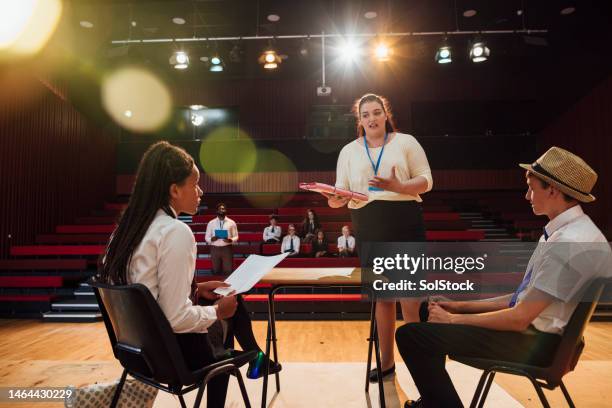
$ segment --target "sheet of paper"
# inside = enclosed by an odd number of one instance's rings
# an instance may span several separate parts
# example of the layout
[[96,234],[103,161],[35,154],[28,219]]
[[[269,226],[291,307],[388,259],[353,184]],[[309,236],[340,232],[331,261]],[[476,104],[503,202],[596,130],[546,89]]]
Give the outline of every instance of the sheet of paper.
[[233,291],[237,294],[246,292],[252,288],[265,275],[290,254],[288,252],[273,256],[269,256],[251,255],[224,281],[231,286],[222,288],[217,288],[214,292],[221,295],[227,295]]

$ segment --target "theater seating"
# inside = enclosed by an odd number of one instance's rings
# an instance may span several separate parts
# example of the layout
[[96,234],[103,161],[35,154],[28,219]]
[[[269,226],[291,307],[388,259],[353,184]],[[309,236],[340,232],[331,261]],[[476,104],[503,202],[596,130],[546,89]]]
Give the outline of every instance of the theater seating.
[[[90,216],[76,218],[73,224],[57,225],[53,233],[42,231],[36,237],[36,245],[15,245],[10,248],[11,259],[0,261],[0,312],[9,315],[23,309],[24,304],[34,305],[26,310],[38,313],[48,309],[50,302],[71,295],[77,284],[95,273],[98,258],[103,252],[121,211],[125,208],[125,202],[104,203],[103,209],[93,210]],[[215,203],[224,202],[228,208],[228,216],[237,222],[239,230],[239,241],[234,247],[234,270],[251,254],[274,255],[280,253],[280,244],[265,244],[261,243],[263,229],[267,226],[270,214],[276,214],[280,225],[286,234],[289,223],[295,224],[299,233],[307,208],[315,209],[319,217],[329,243],[328,252],[337,253],[336,241],[344,225],[352,226],[347,208],[333,209],[328,207],[324,198],[317,194],[302,193],[273,198],[260,194],[254,202],[267,202],[268,206],[255,209],[250,201],[243,196],[221,195],[206,195],[206,201],[210,207],[200,211],[200,215],[184,218],[196,237],[198,258],[196,264],[199,279],[216,278],[211,274],[212,266],[209,256],[210,249],[204,238],[206,223],[215,217]],[[450,203],[453,196],[440,195],[439,199],[433,197],[424,204],[424,217],[427,229],[427,239],[431,241],[476,241],[485,238],[485,232],[481,230],[472,230],[470,221],[464,218]],[[311,316],[312,311],[326,313],[333,309],[337,315],[346,318],[345,313],[354,312],[367,314],[368,310],[359,307],[359,294],[343,291],[331,293],[280,293],[278,300],[282,303],[286,302],[294,305],[284,310]],[[359,258],[313,258],[311,244],[302,244],[299,256],[284,259],[278,267],[296,268],[359,267]],[[495,214],[503,223],[512,222],[518,234],[524,228],[536,225],[532,219],[519,216],[512,220],[505,219],[517,209],[505,205]],[[254,294],[245,297],[252,304],[261,304],[268,287],[259,284]],[[491,202],[482,205],[490,210]]]

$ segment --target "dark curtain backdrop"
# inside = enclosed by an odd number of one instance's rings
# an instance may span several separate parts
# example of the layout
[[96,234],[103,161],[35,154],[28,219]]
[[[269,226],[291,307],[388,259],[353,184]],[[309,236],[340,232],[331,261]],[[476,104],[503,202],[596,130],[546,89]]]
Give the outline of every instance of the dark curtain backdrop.
[[7,257],[10,244],[32,244],[37,233],[53,231],[57,224],[73,222],[75,217],[88,214],[92,208],[101,207],[104,201],[114,194],[116,148],[116,136],[111,136],[93,125],[71,106],[60,89],[32,76],[0,71],[2,82],[0,101],[0,258]]
[[597,171],[599,177],[593,193],[598,198],[595,202],[582,206],[585,210],[594,220],[601,229],[605,231],[608,239],[612,239],[612,218],[611,214],[612,198],[612,77],[609,77],[597,86],[587,95],[572,106],[561,116],[547,127],[538,137],[538,152],[542,153],[554,145],[567,149],[579,155]]

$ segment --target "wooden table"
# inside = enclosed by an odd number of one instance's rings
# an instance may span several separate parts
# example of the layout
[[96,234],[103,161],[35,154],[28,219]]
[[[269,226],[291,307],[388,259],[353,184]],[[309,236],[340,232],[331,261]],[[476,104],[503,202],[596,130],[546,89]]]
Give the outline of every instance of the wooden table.
[[[322,269],[308,268],[275,268],[264,276],[260,283],[268,284],[272,286],[268,295],[268,322],[266,342],[266,356],[270,362],[271,345],[272,347],[274,360],[278,362],[276,330],[275,325],[275,308],[274,297],[277,291],[283,288],[305,287],[312,288],[328,287],[361,288],[361,268],[354,268],[349,276],[331,276],[321,277],[320,273]],[[371,296],[371,309],[370,330],[368,338],[368,352],[365,385],[365,392],[369,392],[369,382],[368,375],[371,368],[372,352],[374,347],[378,377],[379,396],[381,408],[385,407],[384,391],[381,367],[381,360],[375,315],[376,303]],[[269,365],[265,366],[261,408],[266,408]],[[279,372],[275,373],[276,391],[280,393],[280,377]],[[348,268],[322,268],[326,271],[332,271],[336,269],[344,271]]]

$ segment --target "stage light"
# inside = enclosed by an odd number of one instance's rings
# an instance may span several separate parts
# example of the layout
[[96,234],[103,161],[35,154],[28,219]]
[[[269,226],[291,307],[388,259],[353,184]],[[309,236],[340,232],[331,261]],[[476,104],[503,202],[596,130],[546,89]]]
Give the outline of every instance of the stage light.
[[476,63],[486,61],[490,55],[490,49],[486,45],[486,43],[482,41],[478,41],[473,44],[470,50],[469,56],[472,61]]
[[282,61],[280,57],[273,48],[269,48],[263,52],[258,59],[259,63],[263,65],[264,69],[274,69],[278,68],[278,66]]
[[217,55],[214,55],[210,60],[211,64],[216,65],[220,65],[222,62],[221,58]]
[[232,48],[229,53],[229,60],[234,63],[240,63],[242,60],[242,51],[239,45],[235,44]]
[[342,42],[338,48],[341,58],[347,63],[354,61],[359,55],[359,49],[356,43],[351,40],[346,40]]
[[222,72],[224,69],[223,65],[219,63],[220,64],[211,65],[209,69],[212,72]]
[[203,124],[204,122],[204,116],[199,114],[192,114],[191,117],[191,123],[195,126],[199,126]]
[[299,50],[299,55],[303,58],[304,58],[308,57],[309,53],[309,41],[302,39],[301,44]]
[[376,46],[375,51],[375,55],[378,61],[388,61],[390,58],[391,53],[391,49],[385,44],[384,43],[380,43]]
[[189,63],[189,58],[187,54],[183,51],[177,51],[170,57],[169,61],[172,66],[176,69],[185,69],[188,67]]
[[452,56],[451,47],[447,45],[445,45],[440,47],[436,53],[435,57],[435,61],[440,64],[444,64],[452,62]]

